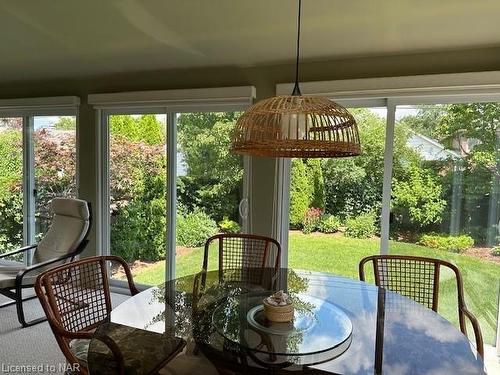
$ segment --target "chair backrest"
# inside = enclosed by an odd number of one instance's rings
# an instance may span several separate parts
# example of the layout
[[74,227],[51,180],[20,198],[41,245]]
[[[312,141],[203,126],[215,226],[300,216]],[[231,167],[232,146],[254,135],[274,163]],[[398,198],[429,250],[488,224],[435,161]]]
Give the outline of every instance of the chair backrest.
[[100,324],[106,321],[112,308],[109,284],[108,262],[115,262],[123,267],[128,281],[130,291],[132,295],[139,293],[133,282],[129,267],[122,258],[113,256],[92,257],[69,263],[47,270],[38,276],[35,285],[35,290],[59,345],[61,349],[70,363],[75,363],[76,359],[70,350],[69,343],[72,338],[92,338],[91,331]]
[[54,198],[51,203],[51,207],[54,214],[50,228],[38,244],[33,259],[33,263],[39,263],[66,255],[75,251],[86,238],[89,232],[91,223],[91,215],[89,203],[83,200],[68,198]]
[[218,266],[220,273],[224,270],[233,269],[258,268],[269,267],[279,268],[280,263],[281,249],[280,243],[271,238],[267,237],[248,234],[218,234],[206,240],[205,247],[203,265],[203,270],[208,270],[208,263],[210,246],[215,243],[217,244],[218,254]]
[[458,313],[461,332],[467,335],[465,319],[466,315],[471,322],[474,330],[478,352],[483,356],[483,340],[479,325],[476,318],[468,311],[465,302],[462,277],[458,268],[453,264],[443,260],[431,258],[399,255],[375,255],[363,258],[359,264],[359,277],[361,281],[365,281],[365,273],[364,268],[367,263],[372,263],[374,272],[375,284],[380,287],[393,291],[410,298],[437,312],[439,299],[439,284],[442,266],[452,271],[456,278],[458,305]]
[[366,263],[371,262],[373,265],[374,276],[376,285],[396,292],[414,300],[437,312],[438,306],[440,267],[441,265],[448,266],[454,271],[458,272],[455,266],[444,261],[437,259],[407,256],[389,255],[376,255],[363,258],[359,265],[359,270],[360,280],[365,281],[364,267]]

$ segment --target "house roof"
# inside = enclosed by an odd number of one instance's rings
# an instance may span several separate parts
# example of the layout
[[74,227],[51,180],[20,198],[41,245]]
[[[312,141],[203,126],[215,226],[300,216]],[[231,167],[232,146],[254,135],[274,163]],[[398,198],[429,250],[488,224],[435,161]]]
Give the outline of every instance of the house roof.
[[413,132],[408,141],[409,146],[413,148],[420,154],[423,159],[428,161],[441,160],[445,160],[450,158],[455,159],[459,159],[463,157],[458,152],[448,149],[443,145],[436,140],[421,134]]

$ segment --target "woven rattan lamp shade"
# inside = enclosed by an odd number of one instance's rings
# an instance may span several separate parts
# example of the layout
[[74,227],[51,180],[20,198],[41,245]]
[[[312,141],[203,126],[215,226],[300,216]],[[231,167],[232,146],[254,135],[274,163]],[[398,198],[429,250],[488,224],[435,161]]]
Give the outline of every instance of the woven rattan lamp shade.
[[304,158],[327,157],[343,157],[359,155],[361,151],[358,129],[354,117],[342,106],[324,97],[290,95],[274,97],[260,101],[249,108],[238,120],[233,134],[232,147],[232,152],[239,154],[273,157],[300,157]]

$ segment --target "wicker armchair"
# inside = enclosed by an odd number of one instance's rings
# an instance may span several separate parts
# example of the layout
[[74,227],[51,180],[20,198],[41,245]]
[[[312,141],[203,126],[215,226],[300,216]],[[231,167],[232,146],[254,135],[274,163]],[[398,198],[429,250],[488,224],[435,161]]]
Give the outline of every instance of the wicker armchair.
[[[245,276],[244,269],[261,268],[268,267],[278,269],[280,265],[281,247],[279,243],[275,240],[267,237],[248,234],[218,234],[208,239],[205,244],[203,264],[203,271],[208,270],[208,266],[210,248],[212,244],[217,244],[218,254],[218,261],[219,279],[231,277],[227,271],[234,270],[235,274],[233,275],[234,281],[241,281]],[[254,272],[251,277],[255,277]]]
[[438,308],[439,284],[441,268],[443,267],[451,270],[456,277],[458,302],[458,312],[460,328],[461,332],[467,336],[466,317],[470,320],[474,333],[477,351],[483,358],[484,352],[483,339],[479,324],[476,318],[467,308],[465,303],[462,277],[457,267],[451,263],[438,259],[420,257],[396,255],[377,255],[366,257],[359,262],[359,277],[361,281],[365,281],[365,273],[364,268],[367,263],[372,263],[374,272],[375,282],[377,286],[391,290],[410,298],[437,312]]
[[[67,360],[69,368],[78,369],[72,373],[89,374],[89,362],[92,366],[92,373],[96,373],[94,367],[97,358],[101,363],[96,364],[106,366],[101,373],[112,374],[124,374],[129,368],[138,373],[155,373],[183,349],[185,344],[182,339],[145,331],[110,323],[108,319],[112,309],[109,279],[109,262],[123,267],[131,296],[139,293],[134,283],[129,267],[122,258],[114,256],[99,256],[84,259],[48,270],[36,279],[35,290],[60,348]],[[147,355],[148,368],[154,368],[154,371],[141,372],[141,356]],[[155,361],[153,367],[150,361]]]

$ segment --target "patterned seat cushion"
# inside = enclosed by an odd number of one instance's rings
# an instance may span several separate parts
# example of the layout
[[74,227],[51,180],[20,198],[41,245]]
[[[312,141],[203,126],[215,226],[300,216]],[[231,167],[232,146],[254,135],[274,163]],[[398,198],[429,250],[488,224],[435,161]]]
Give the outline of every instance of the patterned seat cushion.
[[[70,347],[75,356],[90,370],[91,374],[111,374],[118,373],[118,363],[110,349],[103,341],[107,341],[111,340],[119,350],[124,360],[125,375],[146,374],[165,362],[172,354],[177,352],[183,348],[184,344],[183,340],[169,335],[165,335],[111,323],[104,323],[98,330],[92,340],[82,339],[71,340]],[[102,338],[102,340],[96,338]]]

